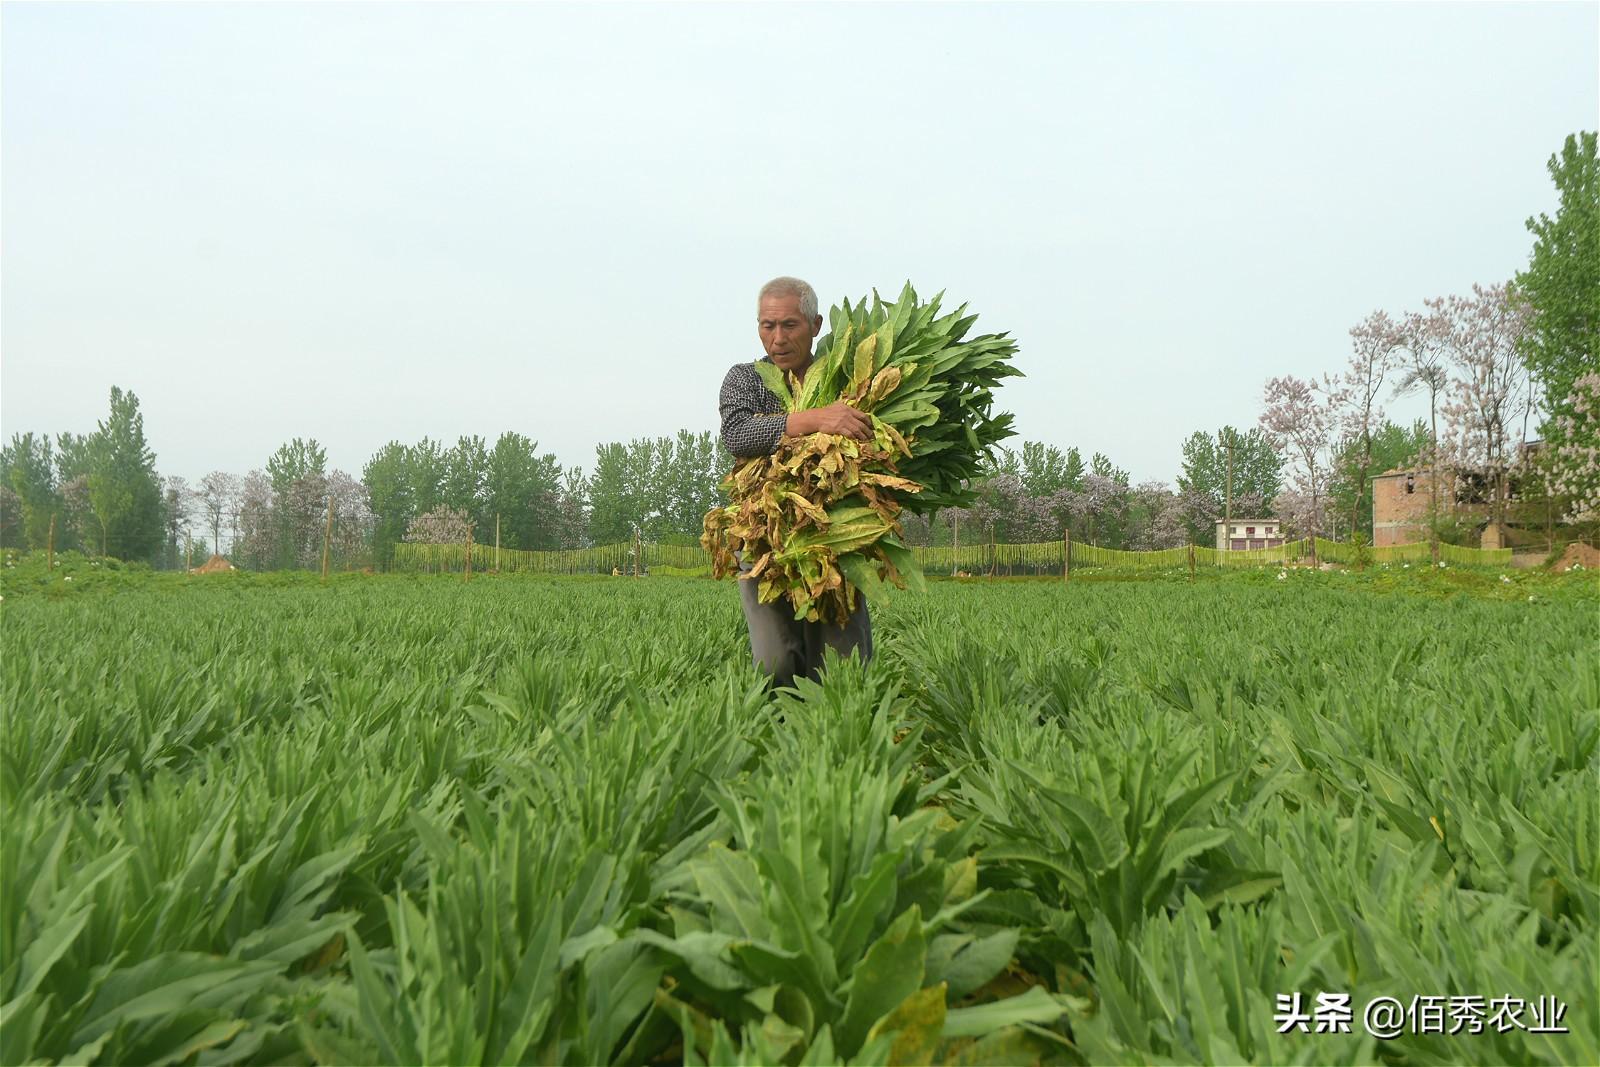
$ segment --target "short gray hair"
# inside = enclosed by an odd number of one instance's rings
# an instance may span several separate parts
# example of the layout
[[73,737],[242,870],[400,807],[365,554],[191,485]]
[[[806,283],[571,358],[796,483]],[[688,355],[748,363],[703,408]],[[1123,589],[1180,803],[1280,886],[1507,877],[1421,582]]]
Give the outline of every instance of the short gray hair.
[[794,296],[798,298],[800,312],[808,322],[812,321],[819,315],[817,295],[813,287],[803,280],[788,276],[781,276],[772,279],[762,286],[758,294],[758,310],[760,302],[770,296]]

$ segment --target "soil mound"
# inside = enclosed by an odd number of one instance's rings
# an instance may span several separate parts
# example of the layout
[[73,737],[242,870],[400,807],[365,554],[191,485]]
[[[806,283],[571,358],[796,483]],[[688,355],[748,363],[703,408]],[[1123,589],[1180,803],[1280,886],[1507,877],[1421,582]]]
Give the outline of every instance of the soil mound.
[[1552,568],[1557,573],[1564,573],[1572,568],[1575,564],[1586,570],[1600,570],[1600,549],[1581,542],[1571,543]]
[[227,559],[219,554],[214,554],[202,565],[194,569],[193,573],[200,574],[208,574],[229,572],[236,569]]

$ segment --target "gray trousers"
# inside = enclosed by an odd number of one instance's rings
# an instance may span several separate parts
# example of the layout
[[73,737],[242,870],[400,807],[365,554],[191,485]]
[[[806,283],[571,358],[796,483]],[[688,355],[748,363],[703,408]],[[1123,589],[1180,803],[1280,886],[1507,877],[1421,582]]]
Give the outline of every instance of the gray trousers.
[[789,686],[798,677],[816,678],[822,665],[825,649],[831,647],[844,659],[857,649],[863,663],[871,662],[872,638],[866,598],[858,593],[856,606],[850,618],[843,625],[795,620],[793,609],[786,598],[767,604],[759,603],[758,582],[741,579],[737,581],[749,632],[754,662],[770,676],[774,686]]

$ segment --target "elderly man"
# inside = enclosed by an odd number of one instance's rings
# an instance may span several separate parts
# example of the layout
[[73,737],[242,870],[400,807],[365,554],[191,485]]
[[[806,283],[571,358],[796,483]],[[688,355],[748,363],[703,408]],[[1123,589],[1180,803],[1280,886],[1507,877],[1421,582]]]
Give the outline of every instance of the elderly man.
[[[825,431],[867,441],[872,433],[869,417],[840,401],[822,408],[785,414],[782,401],[767,388],[751,363],[739,363],[726,373],[719,396],[722,442],[735,457],[746,458],[774,453],[783,439]],[[738,583],[755,663],[771,676],[774,685],[784,686],[801,676],[815,676],[829,646],[845,657],[857,649],[865,663],[872,655],[870,622],[864,597],[858,597],[856,609],[844,625],[796,621],[786,600],[765,604],[759,603],[757,583],[741,579]],[[815,292],[808,283],[792,277],[778,277],[762,287],[758,295],[758,333],[768,361],[802,379],[811,363],[813,342],[823,326]]]

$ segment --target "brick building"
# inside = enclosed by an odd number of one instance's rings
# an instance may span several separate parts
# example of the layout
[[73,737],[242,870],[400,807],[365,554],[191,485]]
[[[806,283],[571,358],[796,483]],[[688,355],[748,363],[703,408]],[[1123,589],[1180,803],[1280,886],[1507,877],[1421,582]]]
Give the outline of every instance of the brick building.
[[1241,550],[1277,547],[1284,543],[1282,524],[1278,519],[1243,519],[1226,523],[1220,520],[1216,522],[1216,549],[1221,550]]
[[[1373,546],[1384,546],[1427,541],[1427,529],[1430,507],[1430,472],[1424,469],[1395,468],[1372,478],[1373,506]],[[1441,514],[1449,513],[1454,506],[1453,494],[1454,478],[1449,471],[1441,471],[1438,503]]]
[[[1397,468],[1373,477],[1373,545],[1380,546],[1428,541],[1429,494],[1430,472],[1425,469]],[[1506,527],[1487,521],[1490,514],[1490,481],[1479,472],[1441,469],[1439,475],[1438,511],[1441,517],[1466,520],[1480,527],[1481,547],[1497,548],[1506,543]],[[1507,477],[1502,504],[1509,506],[1518,500],[1518,477]]]

